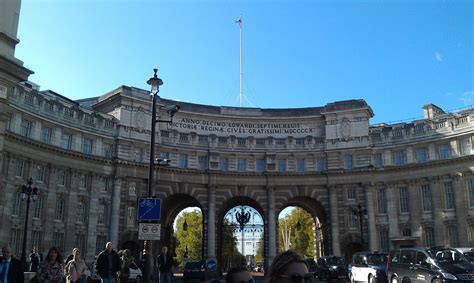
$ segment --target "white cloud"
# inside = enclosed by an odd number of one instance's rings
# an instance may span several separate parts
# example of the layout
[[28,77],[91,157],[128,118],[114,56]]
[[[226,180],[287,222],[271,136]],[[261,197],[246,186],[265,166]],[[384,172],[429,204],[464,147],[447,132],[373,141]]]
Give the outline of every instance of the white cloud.
[[474,91],[467,91],[462,94],[461,99],[463,102],[464,106],[469,106],[474,104]]
[[443,62],[443,58],[442,54],[436,51],[434,54],[435,58],[438,62]]

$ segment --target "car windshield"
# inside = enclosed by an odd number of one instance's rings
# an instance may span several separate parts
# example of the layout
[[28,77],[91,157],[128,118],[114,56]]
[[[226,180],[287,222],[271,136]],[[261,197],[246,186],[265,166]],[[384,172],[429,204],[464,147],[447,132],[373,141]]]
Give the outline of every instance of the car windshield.
[[328,265],[343,265],[344,263],[344,259],[341,257],[329,257],[331,258],[327,258],[326,261]]
[[436,262],[441,263],[450,263],[467,261],[467,259],[461,253],[456,250],[447,248],[448,249],[437,249],[433,248],[428,250],[428,253],[434,258]]
[[379,265],[386,264],[387,262],[387,255],[385,254],[370,254],[372,255],[367,255],[367,263],[370,265]]
[[472,261],[474,261],[474,252],[465,252],[464,255],[467,259],[467,260]]

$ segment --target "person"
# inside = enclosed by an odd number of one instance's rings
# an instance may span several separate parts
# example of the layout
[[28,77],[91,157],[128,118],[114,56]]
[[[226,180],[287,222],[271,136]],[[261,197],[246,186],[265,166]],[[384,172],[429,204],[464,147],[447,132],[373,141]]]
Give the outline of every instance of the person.
[[125,250],[119,252],[120,257],[121,261],[121,268],[119,273],[119,277],[120,283],[128,282],[128,281],[130,274],[130,266],[134,259],[131,255],[131,251],[129,249],[125,249]]
[[231,268],[228,272],[226,276],[226,283],[255,283],[254,279],[250,273],[243,267],[237,267],[235,268]]
[[173,262],[173,259],[170,253],[168,253],[168,249],[167,246],[163,246],[160,254],[158,257],[159,272],[160,278],[160,283],[171,283],[171,270]]
[[47,255],[44,261],[40,265],[37,273],[37,277],[40,282],[48,281],[50,283],[62,283],[64,279],[64,271],[63,258],[58,248],[52,246],[49,250]]
[[23,265],[21,261],[13,257],[12,248],[8,245],[2,246],[2,259],[0,265],[0,282],[9,283],[24,283],[24,274]]
[[302,283],[304,280],[304,283],[311,283],[313,279],[313,275],[309,272],[306,261],[301,255],[294,251],[288,250],[277,255],[274,259],[269,269],[267,280],[267,283]]
[[111,283],[116,282],[117,278],[117,273],[120,269],[121,265],[119,256],[116,251],[112,247],[112,242],[107,242],[105,250],[100,253],[97,258],[96,268],[96,272],[98,276],[100,276],[102,283]]
[[67,262],[66,267],[65,265],[66,282],[69,283],[73,282],[84,283],[86,279],[86,275],[85,275],[87,268],[86,264],[85,264],[84,260],[81,259],[81,254],[79,249],[78,248],[74,248],[72,253],[73,255],[73,259]]
[[43,257],[41,253],[38,253],[37,248],[38,247],[34,246],[33,245],[32,252],[29,256],[30,258],[30,262],[31,262],[29,271],[32,272],[37,272],[38,268],[40,264],[43,260]]

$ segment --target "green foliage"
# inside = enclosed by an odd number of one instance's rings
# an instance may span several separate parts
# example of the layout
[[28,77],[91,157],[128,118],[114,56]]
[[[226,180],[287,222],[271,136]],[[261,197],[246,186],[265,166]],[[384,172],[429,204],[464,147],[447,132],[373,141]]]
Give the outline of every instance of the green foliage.
[[262,236],[259,242],[259,244],[255,257],[255,262],[263,262],[264,260],[264,236],[262,233]]
[[[188,252],[188,261],[194,261],[202,259],[202,239],[203,217],[202,212],[198,210],[195,210],[191,212],[183,212],[177,220],[177,229],[175,233],[177,246],[175,251],[176,253],[176,260],[179,264],[183,268],[186,261],[184,257],[187,246]],[[183,230],[183,225],[186,220],[188,227],[186,231]]]
[[[284,218],[279,220],[279,251],[281,252],[290,249],[295,250],[305,257],[314,257],[314,234],[313,230],[315,223],[313,219],[309,213],[303,209],[297,207],[291,211],[291,213]],[[300,224],[300,229],[298,229],[298,221]]]
[[238,251],[237,246],[237,240],[233,233],[230,223],[227,219],[224,219],[224,222],[222,226],[221,239],[222,240],[221,261],[220,261],[224,270],[226,270],[232,267],[241,266],[243,258],[243,255]]

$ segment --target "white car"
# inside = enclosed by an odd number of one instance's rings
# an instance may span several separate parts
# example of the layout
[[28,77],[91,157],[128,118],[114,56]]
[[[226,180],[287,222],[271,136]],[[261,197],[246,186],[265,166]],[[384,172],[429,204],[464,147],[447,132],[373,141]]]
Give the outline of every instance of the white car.
[[387,254],[380,253],[366,252],[360,252],[353,255],[352,259],[350,272],[349,276],[351,283],[360,282],[366,282],[370,283],[381,282],[387,282],[386,268],[387,260]]

